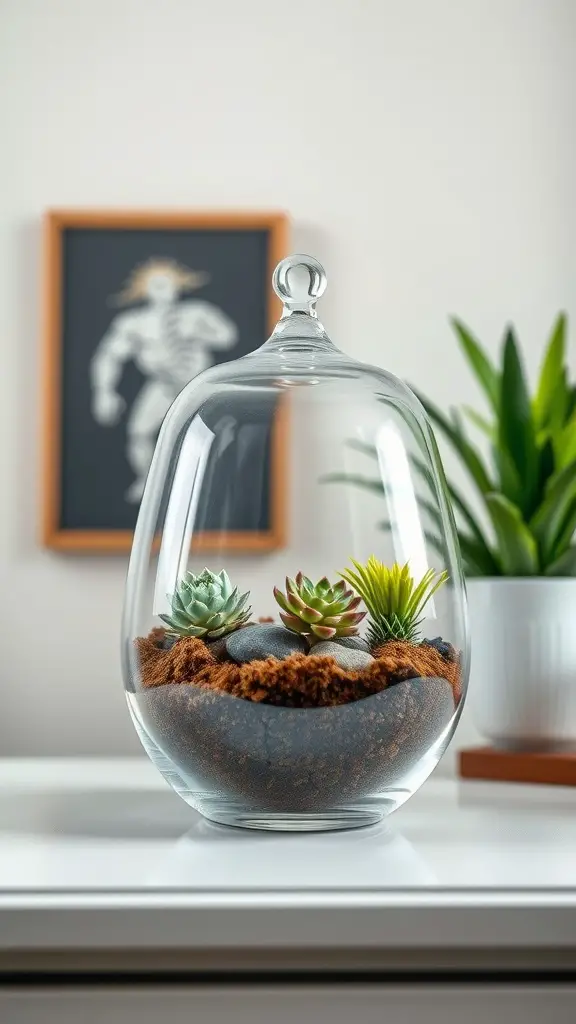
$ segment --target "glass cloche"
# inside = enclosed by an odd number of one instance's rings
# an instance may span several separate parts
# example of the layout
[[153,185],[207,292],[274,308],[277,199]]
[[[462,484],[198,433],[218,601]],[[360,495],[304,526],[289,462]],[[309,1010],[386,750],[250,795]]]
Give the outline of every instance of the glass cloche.
[[431,773],[451,739],[462,707],[469,663],[463,578],[453,520],[436,445],[421,404],[402,382],[381,369],[354,361],[334,346],[317,317],[316,302],[327,285],[323,267],[312,257],[297,254],[280,262],[272,282],[285,307],[271,338],[253,354],[207,369],[189,383],[174,402],[162,426],[141,505],[129,567],[123,626],[123,670],[128,703],[138,735],[155,765],[184,800],[212,821],[251,828],[313,830],[368,826],[401,805]]

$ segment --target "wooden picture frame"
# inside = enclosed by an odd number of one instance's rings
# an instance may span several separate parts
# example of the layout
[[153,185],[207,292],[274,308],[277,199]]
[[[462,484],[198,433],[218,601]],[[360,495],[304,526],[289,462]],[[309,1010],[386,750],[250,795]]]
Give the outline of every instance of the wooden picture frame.
[[[69,387],[65,362],[70,344],[68,295],[73,277],[87,301],[77,301],[74,310],[89,308],[94,299],[93,280],[100,276],[96,270],[87,275],[91,285],[81,282],[79,267],[95,261],[94,252],[99,250],[104,277],[109,274],[110,255],[129,245],[133,251],[141,241],[143,258],[138,267],[161,261],[182,267],[180,254],[187,240],[192,251],[203,243],[214,259],[227,260],[221,279],[237,286],[234,260],[241,263],[239,274],[245,276],[253,258],[254,270],[250,285],[254,293],[248,308],[259,311],[259,327],[248,343],[242,338],[251,332],[237,328],[237,342],[230,351],[215,356],[210,362],[228,361],[263,344],[281,314],[281,305],[271,289],[272,269],[288,252],[288,218],[282,212],[134,211],[58,209],[46,212],[43,227],[43,300],[41,376],[42,422],[41,429],[42,475],[41,541],[44,546],[61,552],[108,553],[129,551],[134,527],[88,524],[67,514],[66,468],[63,464],[66,438],[71,433],[66,404]],[[270,469],[269,521],[260,529],[205,530],[194,537],[194,547],[201,550],[219,549],[240,552],[267,552],[285,544],[286,472],[286,406],[280,402],[274,416],[269,445]],[[202,287],[209,276],[185,264],[182,271],[192,283],[188,288]],[[140,297],[132,284],[136,271],[133,266],[130,274],[117,281],[116,288],[132,289],[137,304]],[[144,245],[153,237],[164,243],[150,250]],[[91,331],[92,317],[85,331],[76,329],[75,337],[83,337]],[[256,278],[261,278],[262,298],[256,297]],[[76,409],[85,409],[86,404],[75,397]],[[178,250],[175,258],[165,240]]]

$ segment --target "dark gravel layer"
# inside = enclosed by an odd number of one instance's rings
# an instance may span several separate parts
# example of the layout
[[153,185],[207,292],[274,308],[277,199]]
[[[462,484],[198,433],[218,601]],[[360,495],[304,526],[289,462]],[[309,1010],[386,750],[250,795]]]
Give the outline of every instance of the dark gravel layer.
[[140,714],[151,737],[172,761],[191,789],[241,800],[264,811],[313,812],[401,785],[404,777],[436,741],[455,712],[452,686],[443,678],[429,677],[406,680],[370,697],[341,706],[304,709],[285,708],[250,702],[222,693],[185,684],[171,684],[140,691],[137,697]]

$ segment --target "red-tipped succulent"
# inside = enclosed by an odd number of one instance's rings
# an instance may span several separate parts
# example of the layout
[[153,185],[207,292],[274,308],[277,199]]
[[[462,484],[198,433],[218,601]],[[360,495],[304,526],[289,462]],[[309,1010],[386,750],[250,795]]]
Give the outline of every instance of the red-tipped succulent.
[[278,587],[274,587],[274,596],[281,609],[280,617],[287,628],[297,633],[305,635],[311,645],[319,641],[358,634],[358,625],[365,616],[367,612],[357,610],[361,600],[347,585],[344,580],[332,586],[326,576],[315,584],[299,571],[295,579],[286,577],[286,593],[282,592]]

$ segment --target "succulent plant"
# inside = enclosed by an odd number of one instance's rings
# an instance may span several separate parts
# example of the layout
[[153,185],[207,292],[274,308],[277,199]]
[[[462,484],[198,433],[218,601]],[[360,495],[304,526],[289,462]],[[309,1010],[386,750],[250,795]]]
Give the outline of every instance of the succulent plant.
[[178,583],[174,595],[167,595],[171,605],[171,614],[158,616],[166,623],[170,632],[181,637],[196,637],[208,640],[215,640],[235,630],[246,623],[251,613],[250,607],[245,608],[249,592],[239,596],[238,589],[233,587],[227,574],[223,569],[218,575],[206,568],[197,576],[188,571]]
[[423,609],[429,599],[449,579],[446,572],[437,573],[430,568],[417,584],[411,575],[408,564],[401,566],[397,564],[389,567],[371,555],[364,566],[352,559],[355,570],[347,569],[340,574],[361,596],[369,612],[368,641],[373,648],[390,640],[405,640],[412,643],[418,642]]
[[295,579],[286,577],[286,594],[275,586],[274,596],[281,609],[280,617],[287,628],[294,632],[305,635],[311,645],[317,641],[358,634],[357,624],[365,617],[366,613],[356,611],[362,599],[346,586],[343,580],[333,586],[325,576],[316,585],[299,571]]

